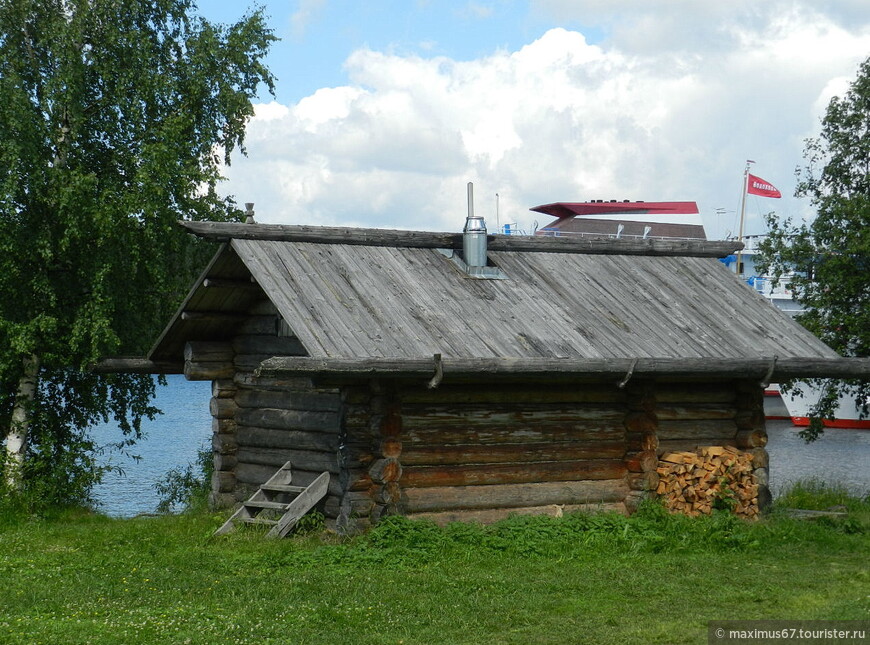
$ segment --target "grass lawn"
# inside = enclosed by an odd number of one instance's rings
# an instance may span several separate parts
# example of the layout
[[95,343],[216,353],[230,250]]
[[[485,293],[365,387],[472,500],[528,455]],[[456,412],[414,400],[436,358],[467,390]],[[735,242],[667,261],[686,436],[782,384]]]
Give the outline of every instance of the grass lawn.
[[848,519],[800,521],[777,516],[750,524],[723,514],[697,520],[669,516],[651,507],[635,517],[566,515],[562,518],[513,518],[492,527],[458,524],[443,528],[393,517],[366,536],[345,540],[319,532],[280,541],[266,541],[250,530],[219,538],[210,537],[224,517],[206,513],[125,520],[72,512],[48,520],[6,516],[0,523],[0,642],[25,644],[132,643],[707,643],[707,621],[757,618],[870,620],[870,502],[851,500]]

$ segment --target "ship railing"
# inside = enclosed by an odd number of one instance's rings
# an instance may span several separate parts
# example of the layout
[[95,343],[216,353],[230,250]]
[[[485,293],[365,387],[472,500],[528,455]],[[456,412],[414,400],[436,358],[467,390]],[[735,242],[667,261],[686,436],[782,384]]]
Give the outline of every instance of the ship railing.
[[696,240],[704,238],[695,237],[663,236],[649,235],[645,236],[636,234],[598,233],[570,231],[565,231],[554,228],[542,228],[538,230],[538,235],[557,237],[584,237],[614,239],[647,239],[670,240]]

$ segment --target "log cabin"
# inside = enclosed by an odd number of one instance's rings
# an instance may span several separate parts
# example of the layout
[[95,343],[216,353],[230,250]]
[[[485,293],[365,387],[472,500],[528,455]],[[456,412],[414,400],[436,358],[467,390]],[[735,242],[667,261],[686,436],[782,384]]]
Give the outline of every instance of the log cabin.
[[217,243],[216,254],[144,360],[107,362],[103,369],[182,373],[189,379],[211,381],[214,465],[211,501],[216,508],[236,506],[289,459],[295,483],[304,485],[325,470],[331,477],[322,512],[339,531],[359,532],[389,513],[444,521],[493,521],[512,514],[560,513],[580,509],[610,509],[629,513],[657,491],[659,458],[665,453],[714,445],[750,452],[761,505],[769,498],[763,387],[772,380],[812,376],[851,377],[868,373],[867,360],[842,358],[736,278],[717,260],[738,248],[730,242],[488,236],[481,223],[470,217],[463,233],[229,223],[181,222],[188,232]]

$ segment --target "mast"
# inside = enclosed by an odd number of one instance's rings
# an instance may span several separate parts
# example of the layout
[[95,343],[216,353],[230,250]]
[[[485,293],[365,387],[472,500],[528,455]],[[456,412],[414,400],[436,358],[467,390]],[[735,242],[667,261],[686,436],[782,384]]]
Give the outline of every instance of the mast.
[[[746,197],[748,189],[748,171],[751,164],[756,163],[752,160],[746,160],[744,172],[742,194],[740,217],[739,225],[738,242],[743,243],[744,235],[745,206],[746,202]],[[742,249],[737,251],[735,273],[739,276],[741,272],[742,254]]]

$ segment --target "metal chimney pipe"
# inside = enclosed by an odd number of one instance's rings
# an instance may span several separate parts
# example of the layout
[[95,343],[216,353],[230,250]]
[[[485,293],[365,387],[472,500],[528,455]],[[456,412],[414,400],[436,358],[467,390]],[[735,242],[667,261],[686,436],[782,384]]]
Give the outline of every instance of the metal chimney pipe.
[[468,214],[463,233],[463,254],[465,262],[468,267],[483,267],[487,265],[487,231],[483,217],[474,215],[473,198],[473,183],[469,181],[467,186],[468,200]]

